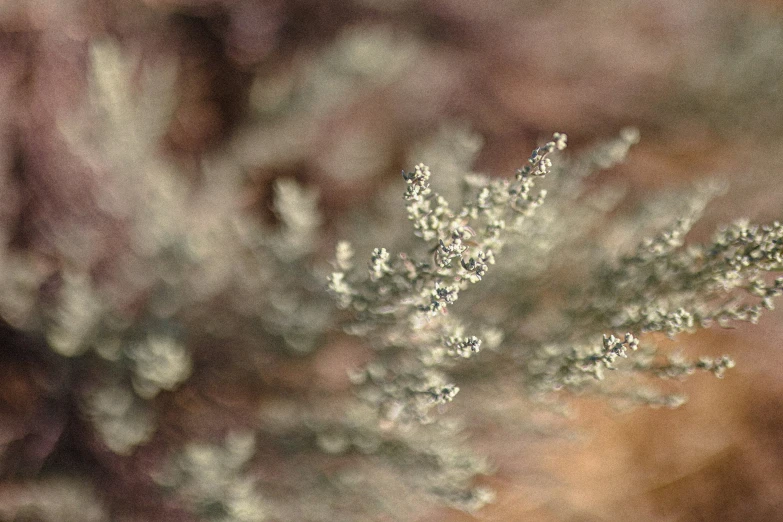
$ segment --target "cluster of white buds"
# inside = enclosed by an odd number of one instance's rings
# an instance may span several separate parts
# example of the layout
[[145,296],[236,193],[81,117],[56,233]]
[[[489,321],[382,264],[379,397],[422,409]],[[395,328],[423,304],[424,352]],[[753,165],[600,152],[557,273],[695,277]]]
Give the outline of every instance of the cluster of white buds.
[[448,350],[448,354],[464,358],[468,358],[480,351],[482,341],[477,336],[469,336],[467,337],[450,337],[446,339],[444,343]]

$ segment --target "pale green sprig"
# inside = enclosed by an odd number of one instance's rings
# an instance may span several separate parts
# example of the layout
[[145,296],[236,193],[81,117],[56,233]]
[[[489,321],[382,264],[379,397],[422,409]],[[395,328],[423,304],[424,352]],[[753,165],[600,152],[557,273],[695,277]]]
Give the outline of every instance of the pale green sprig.
[[479,352],[481,341],[477,336],[466,335],[448,319],[447,312],[469,286],[482,280],[502,248],[505,236],[527,216],[543,202],[544,192],[534,193],[535,181],[545,176],[552,168],[551,153],[565,148],[566,135],[556,134],[552,141],[534,150],[525,167],[519,170],[514,180],[478,180],[479,188],[469,186],[463,207],[455,213],[445,199],[431,189],[431,172],[427,166],[418,163],[411,172],[402,172],[406,187],[403,196],[408,217],[413,223],[414,234],[424,241],[427,249],[392,256],[386,248],[375,248],[371,253],[367,272],[356,271],[344,260],[346,247],[342,244],[333,264],[338,270],[328,277],[328,288],[340,307],[352,310],[353,318],[345,330],[366,337],[372,346],[383,353],[383,372],[368,371],[361,380],[359,395],[366,401],[376,405],[382,418],[399,422],[428,419],[428,409],[451,402],[459,390],[443,372],[457,360],[466,359]]
[[638,350],[639,340],[630,333],[626,333],[622,341],[613,335],[604,335],[600,347],[592,346],[581,348],[574,348],[571,356],[566,358],[565,363],[558,370],[563,383],[567,385],[581,384],[581,376],[588,375],[599,381],[604,379],[604,370],[616,370],[615,361],[619,358],[628,358],[628,352]]
[[463,358],[469,358],[473,355],[479,353],[482,342],[477,336],[460,337],[452,336],[447,338],[444,342],[449,354]]
[[393,272],[388,263],[390,256],[389,252],[384,248],[376,248],[372,253],[370,262],[369,275],[371,281],[378,281],[383,277]]
[[765,226],[751,225],[744,221],[739,221],[719,231],[710,243],[703,245],[685,245],[684,239],[693,222],[692,216],[678,220],[673,227],[653,238],[643,241],[633,255],[623,258],[617,267],[606,269],[599,277],[599,288],[594,287],[590,305],[583,311],[596,318],[605,317],[614,327],[631,329],[641,332],[663,332],[670,336],[715,324],[727,327],[731,321],[756,322],[763,311],[773,307],[773,298],[781,295],[783,282],[767,283],[762,274],[783,270],[783,226],[777,222]]
[[723,378],[727,370],[733,368],[735,364],[734,360],[730,357],[726,355],[717,358],[701,357],[694,361],[688,360],[680,352],[676,352],[666,356],[666,362],[661,364],[649,363],[645,363],[637,364],[633,369],[646,372],[660,378],[671,379],[682,379],[693,374],[698,371],[704,371],[712,374],[719,378]]

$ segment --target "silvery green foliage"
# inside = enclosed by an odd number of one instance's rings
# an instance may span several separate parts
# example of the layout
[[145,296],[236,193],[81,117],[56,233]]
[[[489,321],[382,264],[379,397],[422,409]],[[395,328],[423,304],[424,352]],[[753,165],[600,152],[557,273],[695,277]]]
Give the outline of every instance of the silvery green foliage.
[[[356,319],[348,328],[351,332],[365,336],[378,348],[393,355],[386,361],[375,363],[355,379],[363,385],[364,398],[377,404],[384,418],[392,421],[427,420],[431,407],[451,402],[459,390],[442,370],[452,364],[449,359],[467,358],[480,351],[481,341],[476,335],[465,334],[463,327],[448,314],[448,310],[457,300],[461,292],[483,279],[503,246],[505,228],[517,229],[543,202],[546,192],[534,190],[536,180],[543,178],[553,166],[549,154],[565,148],[566,135],[556,134],[552,141],[535,150],[524,167],[518,171],[513,181],[474,177],[471,181],[474,191],[459,210],[452,210],[446,199],[431,190],[429,168],[421,163],[411,172],[403,173],[406,189],[404,195],[408,217],[413,223],[414,234],[424,242],[420,255],[399,254],[394,260],[384,247],[373,250],[367,271],[335,272],[330,276],[329,287],[342,307],[353,309]],[[338,260],[337,266],[345,266],[346,262]]]
[[[422,50],[421,42],[403,37],[383,25],[364,27],[360,25],[343,30],[330,45],[325,45],[316,52],[305,51],[296,59],[293,72],[281,75],[262,66],[257,70],[251,91],[249,120],[232,140],[232,148],[241,164],[253,168],[258,166],[291,167],[312,158],[313,147],[318,147],[318,137],[322,131],[331,132],[331,115],[335,109],[353,104],[374,90],[401,85],[409,74],[415,74],[417,57]],[[318,159],[334,178],[353,180],[370,177],[382,169],[391,152],[378,135],[378,128],[368,127],[347,135],[335,134],[339,142],[335,149]]]
[[[450,203],[431,189],[429,168],[422,164],[403,174],[405,206],[415,234],[422,241],[400,245],[396,256],[388,248],[375,248],[365,266],[338,258],[328,284],[340,307],[351,310],[345,331],[366,338],[378,352],[377,359],[355,376],[359,397],[376,408],[382,423],[434,422],[430,410],[457,399],[459,388],[473,384],[491,389],[493,379],[501,389],[510,382],[528,398],[549,405],[559,391],[604,395],[617,405],[636,404],[679,406],[685,399],[645,383],[646,377],[680,378],[702,370],[720,377],[735,363],[727,356],[689,361],[678,352],[660,354],[651,333],[660,332],[672,337],[712,325],[727,326],[734,321],[755,321],[783,291],[783,278],[772,279],[769,275],[783,269],[783,229],[779,223],[761,226],[739,221],[717,232],[706,244],[687,244],[686,236],[708,202],[721,191],[713,184],[663,197],[649,206],[656,211],[653,223],[670,222],[663,230],[648,230],[632,216],[624,217],[615,209],[623,191],[610,187],[588,192],[583,179],[623,161],[639,134],[628,128],[616,139],[574,159],[550,160],[550,154],[565,147],[565,136],[559,134],[534,152],[513,180],[494,179],[472,173],[464,177],[462,207],[453,211]],[[545,190],[533,189],[548,173],[553,178]],[[349,246],[341,243],[340,252],[350,252]],[[632,241],[641,234],[650,234],[647,239]],[[609,222],[607,213],[618,212]]]
[[[680,406],[685,398],[645,381],[649,378],[678,379],[702,370],[721,378],[734,363],[729,357],[686,359],[677,351],[661,354],[651,333],[662,332],[671,337],[716,323],[723,327],[735,320],[755,321],[781,292],[782,278],[770,279],[771,273],[782,269],[783,237],[779,223],[756,227],[740,221],[720,231],[707,244],[688,244],[684,238],[705,207],[721,190],[715,185],[700,185],[649,203],[653,227],[645,227],[635,215],[624,217],[616,208],[623,191],[612,187],[589,191],[583,179],[623,161],[639,134],[628,128],[619,137],[573,159],[565,158],[550,164],[548,156],[566,143],[561,134],[534,152],[512,182],[469,173],[463,180],[463,206],[457,211],[430,187],[432,173],[422,164],[403,174],[405,207],[417,240],[395,245],[401,252],[394,256],[391,245],[374,249],[364,267],[353,258],[350,244],[340,243],[328,287],[341,307],[350,311],[345,331],[365,338],[378,352],[375,360],[353,376],[359,398],[377,412],[379,425],[438,431],[442,419],[432,412],[459,398],[459,387],[476,387],[479,399],[502,402],[505,393],[519,394],[532,403],[556,410],[563,402],[562,391],[603,396],[616,405]],[[469,418],[502,418],[503,424],[526,423],[525,414],[513,409],[477,413],[477,403],[458,407]],[[550,181],[543,206],[543,191],[534,192],[533,183]],[[465,498],[485,498],[465,488]],[[448,475],[448,461],[443,461],[442,477]]]
[[[194,345],[206,339],[237,338],[282,352],[304,353],[314,349],[330,323],[332,304],[327,300],[319,277],[310,268],[320,223],[314,192],[288,180],[277,180],[272,204],[278,224],[266,227],[242,205],[245,175],[230,154],[207,157],[193,174],[160,153],[160,142],[170,122],[175,104],[176,66],[162,57],[152,65],[108,40],[91,47],[89,96],[81,110],[63,115],[59,124],[70,151],[86,165],[100,172],[100,178],[92,186],[97,226],[51,234],[51,247],[62,267],[55,272],[37,259],[28,260],[13,251],[2,251],[4,267],[0,305],[4,318],[20,329],[40,334],[57,354],[71,358],[84,357],[95,377],[75,391],[80,413],[90,420],[100,441],[112,452],[126,457],[151,440],[159,428],[157,400],[160,394],[177,390],[193,375]],[[97,277],[91,241],[108,241],[95,231],[106,222],[112,227],[113,255],[102,275]],[[38,292],[47,279],[53,290],[43,299]],[[189,181],[187,176],[198,176],[198,187]]]
[[[344,417],[327,420],[321,419],[310,424],[320,450],[330,455],[346,457],[359,456],[372,466],[358,465],[352,474],[355,484],[342,483],[343,494],[367,499],[366,491],[372,489],[376,498],[383,502],[397,502],[383,490],[387,488],[398,489],[398,496],[415,498],[417,503],[426,505],[434,499],[451,506],[468,511],[475,511],[494,498],[493,492],[485,487],[474,485],[476,475],[491,473],[493,468],[486,458],[476,454],[467,443],[467,434],[463,422],[456,418],[443,417],[432,423],[416,423],[405,425],[379,419],[373,405],[363,404],[351,406]],[[413,503],[411,513],[397,513],[395,520],[406,520],[411,518],[418,507]],[[383,479],[379,480],[375,473],[382,473]]]
[[192,442],[185,445],[153,478],[164,489],[173,491],[176,496],[189,506],[191,511],[202,519],[217,522],[255,522],[268,519],[264,503],[257,491],[256,481],[248,470],[248,463],[255,453],[254,435],[246,433],[229,433],[222,445]]
[[[764,274],[781,269],[783,238],[779,224],[756,228],[741,222],[719,232],[710,245],[687,245],[684,238],[708,201],[720,192],[715,185],[703,185],[651,203],[652,227],[673,223],[660,232],[640,226],[635,216],[606,218],[622,199],[622,189],[611,187],[588,191],[583,179],[622,162],[639,137],[634,129],[625,129],[619,137],[575,158],[549,159],[566,146],[566,136],[559,134],[535,151],[513,180],[495,179],[472,173],[463,176],[461,206],[457,209],[432,189],[430,169],[421,163],[403,174],[403,200],[415,240],[374,248],[365,264],[357,261],[350,243],[339,242],[328,286],[339,307],[350,311],[344,330],[367,340],[377,352],[375,360],[352,376],[358,396],[377,417],[377,426],[427,437],[443,429],[444,418],[433,412],[458,399],[460,387],[473,386],[486,401],[498,401],[505,393],[518,393],[532,403],[558,411],[557,392],[566,391],[604,396],[617,405],[636,404],[677,407],[685,398],[646,384],[643,377],[680,378],[702,370],[720,377],[734,364],[730,358],[687,360],[677,352],[660,356],[649,332],[664,332],[670,336],[730,320],[754,320],[781,292],[782,278],[772,282]],[[442,501],[474,510],[490,498],[472,488],[465,475],[458,490],[443,495],[447,487],[430,488]],[[529,422],[519,407],[478,413],[468,403],[459,409],[470,418],[489,418],[503,426]],[[454,459],[442,459],[438,476],[429,484],[442,484],[451,476]],[[350,436],[344,434],[332,447],[351,448]],[[486,466],[470,466],[474,473],[486,473]],[[454,440],[454,434],[442,433],[440,440]],[[757,299],[756,303],[743,302],[742,295]],[[547,189],[534,188],[548,181]],[[639,243],[638,236],[652,234]]]
[[[13,326],[40,334],[60,356],[85,359],[97,377],[75,391],[77,404],[106,450],[127,459],[151,441],[160,428],[157,404],[190,381],[197,370],[196,345],[208,339],[221,348],[237,340],[266,356],[311,353],[339,329],[358,337],[375,351],[370,363],[350,373],[356,394],[290,402],[247,422],[250,435],[228,434],[223,442],[190,440],[166,451],[157,468],[145,471],[171,501],[199,517],[217,520],[369,520],[382,512],[399,520],[415,519],[417,503],[435,499],[472,512],[493,499],[490,491],[475,484],[475,476],[492,472],[492,465],[469,448],[470,419],[493,416],[507,424],[525,425],[524,413],[536,402],[550,408],[566,403],[557,392],[591,393],[624,403],[677,406],[683,399],[644,383],[646,378],[679,378],[702,370],[720,377],[734,363],[727,357],[688,360],[677,353],[659,354],[652,333],[674,336],[702,327],[754,320],[783,292],[783,279],[770,279],[770,273],[783,269],[783,227],[735,222],[702,245],[688,244],[685,237],[716,190],[708,185],[652,201],[646,218],[621,214],[622,187],[589,190],[583,179],[622,162],[639,134],[628,128],[617,138],[573,159],[561,156],[567,138],[561,133],[537,149],[511,180],[473,173],[453,155],[438,164],[456,173],[436,188],[439,174],[418,163],[392,190],[408,221],[410,234],[399,234],[400,220],[388,219],[392,234],[352,222],[342,227],[353,241],[338,241],[327,285],[318,245],[322,236],[314,191],[288,180],[278,180],[274,189],[275,226],[265,225],[241,204],[250,156],[238,158],[229,152],[204,159],[191,184],[182,169],[156,150],[172,114],[174,75],[169,65],[139,69],[139,59],[106,41],[92,49],[90,100],[83,113],[60,122],[71,151],[87,164],[106,172],[93,194],[109,220],[121,223],[125,245],[114,255],[114,278],[95,278],[88,238],[77,230],[51,238],[62,266],[47,300],[37,292],[50,273],[16,254],[3,252],[1,313]],[[266,471],[254,444],[261,443],[290,458],[272,481],[259,479],[257,471]],[[347,71],[337,93],[345,92],[348,78],[367,69],[360,52],[332,57]],[[493,404],[512,397],[518,407],[512,410],[459,403],[461,387]],[[457,131],[464,164],[472,161],[480,142]],[[349,46],[377,44],[359,33]],[[364,251],[364,245],[381,236],[389,240]],[[412,499],[410,510],[398,510],[399,498]],[[393,73],[404,69],[404,51]],[[290,149],[268,149],[289,158]]]

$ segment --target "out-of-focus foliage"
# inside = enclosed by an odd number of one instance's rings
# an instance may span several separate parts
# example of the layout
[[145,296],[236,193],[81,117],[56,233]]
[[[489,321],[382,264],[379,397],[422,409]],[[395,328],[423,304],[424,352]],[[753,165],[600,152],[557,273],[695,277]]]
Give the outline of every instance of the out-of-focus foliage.
[[[546,433],[549,450],[563,456],[560,435],[572,403],[592,397],[615,407],[683,404],[681,379],[700,370],[722,377],[735,363],[722,352],[687,356],[686,332],[756,321],[783,291],[783,231],[774,194],[750,209],[722,209],[737,220],[709,235],[696,224],[714,199],[746,203],[753,186],[774,187],[775,146],[783,104],[777,91],[783,16],[770,7],[717,2],[498,1],[192,0],[0,2],[0,310],[3,344],[0,357],[0,518],[12,520],[222,520],[227,521],[458,520],[513,491],[502,480],[540,484],[531,443]],[[565,495],[545,516],[566,520],[591,511]],[[698,174],[715,167],[730,180],[759,171],[752,183],[692,183]],[[668,175],[689,181],[661,193],[643,192]],[[750,154],[762,146],[768,153],[763,161]]]

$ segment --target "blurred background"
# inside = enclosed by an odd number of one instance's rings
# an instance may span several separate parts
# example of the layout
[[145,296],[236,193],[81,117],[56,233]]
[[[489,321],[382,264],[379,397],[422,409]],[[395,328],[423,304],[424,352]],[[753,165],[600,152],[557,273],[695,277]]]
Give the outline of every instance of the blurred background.
[[[202,248],[221,248],[221,231],[210,228],[209,216],[223,212],[226,198],[180,207],[175,196],[161,199],[144,237],[126,233],[138,201],[155,201],[155,193],[190,193],[240,172],[250,180],[231,202],[270,224],[273,180],[288,177],[319,191],[324,230],[318,247],[329,253],[341,222],[354,209],[369,206],[381,187],[420,160],[415,152],[446,129],[469,129],[468,149],[482,143],[473,167],[482,172],[514,173],[535,145],[557,130],[569,134],[569,150],[578,152],[630,125],[640,129],[641,139],[626,163],[603,174],[598,183],[621,182],[628,188],[628,205],[643,201],[653,191],[678,188],[713,175],[729,183],[729,191],[710,207],[692,237],[703,238],[719,224],[740,217],[762,222],[783,218],[783,6],[771,0],[489,0],[1,0],[0,7],[0,217],[3,245],[3,316],[0,377],[0,520],[201,520],[153,497],[141,478],[159,457],[155,443],[223,435],[272,399],[349,387],[343,371],[361,352],[327,344],[327,355],[291,360],[273,355],[263,361],[263,378],[248,370],[241,343],[226,350],[216,361],[210,341],[192,348],[195,379],[178,388],[190,369],[137,383],[154,402],[161,430],[143,452],[129,450],[148,438],[144,410],[130,425],[111,424],[104,444],[92,435],[79,396],[101,377],[80,361],[82,332],[42,334],[37,311],[69,284],[69,266],[87,274],[121,319],[131,317],[153,292],[145,277],[145,265],[128,252],[145,252],[178,226],[197,227]],[[678,410],[637,410],[619,415],[600,403],[578,400],[572,435],[526,441],[524,455],[509,453],[504,435],[479,429],[473,444],[499,463],[497,473],[485,481],[497,490],[496,502],[474,515],[439,508],[416,514],[421,521],[604,521],[629,519],[657,521],[783,521],[783,316],[776,312],[763,316],[759,325],[707,331],[677,340],[687,354],[733,355],[738,365],[723,380],[696,377],[680,385],[691,401]],[[225,259],[198,272],[201,296],[224,284]],[[60,319],[90,329],[91,319],[76,311]],[[172,170],[180,185],[158,186]],[[458,145],[443,156],[466,157]],[[215,165],[212,178],[203,174],[204,164]],[[166,211],[173,226],[159,227]]]

